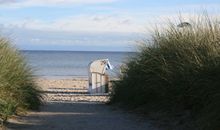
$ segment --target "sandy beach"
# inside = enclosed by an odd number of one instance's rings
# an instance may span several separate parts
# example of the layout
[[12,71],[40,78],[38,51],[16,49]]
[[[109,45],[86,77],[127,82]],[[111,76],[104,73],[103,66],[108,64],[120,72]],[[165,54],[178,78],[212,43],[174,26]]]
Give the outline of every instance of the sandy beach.
[[101,103],[87,102],[47,102],[41,109],[39,112],[29,112],[27,116],[20,117],[16,123],[11,123],[7,130],[158,130],[151,125],[149,120],[146,120],[129,113],[113,107]]
[[111,129],[120,130],[157,130],[151,126],[149,121],[114,107],[105,104],[108,100],[109,96],[105,95],[89,95],[87,90],[87,86],[88,82],[87,79],[79,79],[81,78],[73,79],[48,79],[40,78],[35,80],[39,86],[40,86],[45,95],[44,97],[45,103],[40,109],[39,111],[29,111],[26,115],[19,117],[15,120],[9,120],[8,130],[104,130],[113,130]]
[[69,101],[76,102],[81,101],[85,102],[87,101],[92,102],[90,101],[97,102],[106,102],[110,99],[109,98],[108,94],[100,94],[102,95],[97,94],[90,95],[88,92],[88,79],[84,78],[80,78],[64,79],[54,79],[42,78],[38,78],[34,80],[44,93],[44,100],[47,101]]
[[46,90],[50,88],[74,88],[87,89],[88,85],[88,79],[84,78],[79,78],[63,79],[41,78],[36,78],[35,81],[39,87],[43,90]]

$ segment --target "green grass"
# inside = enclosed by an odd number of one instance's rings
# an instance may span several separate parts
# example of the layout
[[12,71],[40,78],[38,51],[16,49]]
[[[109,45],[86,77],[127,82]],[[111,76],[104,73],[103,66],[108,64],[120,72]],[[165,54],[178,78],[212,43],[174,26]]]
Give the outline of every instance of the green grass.
[[111,98],[111,103],[122,103],[133,108],[142,108],[146,112],[166,112],[171,115],[175,115],[175,113],[189,111],[192,119],[195,121],[193,125],[200,130],[218,130],[220,127],[220,70],[220,23],[215,19],[211,19],[204,15],[195,20],[193,18],[190,22],[192,26],[180,28],[179,29],[175,23],[168,23],[166,27],[161,30],[157,30],[151,35],[151,39],[144,39],[137,56],[133,57],[126,63],[126,67],[124,68],[124,72],[121,76],[121,80],[113,85],[113,90]]
[[18,112],[22,110],[23,111],[30,109],[38,109],[38,108],[41,103],[41,96],[39,91],[33,80],[32,72],[28,65],[26,63],[24,59],[17,50],[13,47],[8,39],[3,37],[0,37],[0,119],[4,122],[6,121],[8,117],[18,113]]

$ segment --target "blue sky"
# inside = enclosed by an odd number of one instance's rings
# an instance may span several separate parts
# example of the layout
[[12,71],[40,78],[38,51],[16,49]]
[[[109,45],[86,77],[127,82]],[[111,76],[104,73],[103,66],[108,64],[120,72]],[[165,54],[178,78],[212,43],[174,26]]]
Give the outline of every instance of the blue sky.
[[219,0],[141,0],[0,0],[0,26],[2,34],[9,36],[18,48],[28,50],[66,50],[89,51],[134,51],[137,40],[141,39],[142,36],[146,35],[147,31],[156,25],[163,26],[166,22],[167,19],[175,19],[181,14],[186,22],[193,15],[199,14],[205,10],[211,15],[218,16],[220,9],[220,4]]

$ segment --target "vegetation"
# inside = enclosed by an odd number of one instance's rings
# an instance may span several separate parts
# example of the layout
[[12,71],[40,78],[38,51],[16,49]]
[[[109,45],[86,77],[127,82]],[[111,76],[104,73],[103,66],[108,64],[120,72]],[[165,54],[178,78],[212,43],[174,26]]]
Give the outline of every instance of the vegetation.
[[133,108],[142,108],[146,113],[153,112],[163,112],[170,113],[167,115],[174,115],[178,112],[183,113],[188,112],[190,113],[190,117],[194,122],[195,128],[201,130],[216,130],[220,128],[220,81],[219,83],[220,75],[220,25],[217,21],[206,16],[202,16],[195,20],[191,20],[190,24],[186,26],[178,26],[173,23],[169,23],[168,26],[159,31],[157,28],[150,40],[144,39],[140,48],[140,53],[129,60],[119,82],[116,82],[113,86],[113,90],[111,100],[112,103],[121,103],[132,107]]
[[6,38],[0,37],[0,118],[3,124],[6,121],[8,117],[18,113],[19,112],[24,111],[30,109],[37,109],[41,103],[41,96],[38,89],[37,88],[33,81],[33,78],[31,70],[25,62],[23,57],[21,56],[17,50],[10,45],[10,41]]

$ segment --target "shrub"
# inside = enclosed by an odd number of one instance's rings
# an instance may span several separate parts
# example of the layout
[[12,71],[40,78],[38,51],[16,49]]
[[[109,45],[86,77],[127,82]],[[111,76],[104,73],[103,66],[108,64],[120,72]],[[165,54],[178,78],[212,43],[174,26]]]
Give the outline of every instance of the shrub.
[[178,27],[174,23],[169,23],[167,28],[165,28],[159,31],[156,29],[150,40],[143,40],[143,43],[140,47],[140,52],[127,63],[127,67],[120,81],[114,84],[113,94],[112,92],[111,102],[120,102],[131,106],[135,108],[140,107],[144,107],[146,111],[168,111],[172,113],[179,111],[190,111],[191,114],[196,121],[197,128],[207,130],[215,130],[219,129],[220,111],[220,81],[219,83],[220,75],[220,25],[217,21],[206,16],[203,16],[195,20],[191,20],[191,25]]
[[9,115],[10,116],[16,114],[17,110],[37,109],[41,103],[41,96],[39,91],[37,87],[33,81],[32,71],[31,70],[26,63],[24,59],[16,49],[12,47],[9,40],[3,37],[0,37],[0,117],[2,121],[6,121]]

